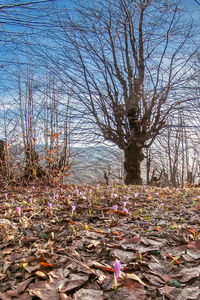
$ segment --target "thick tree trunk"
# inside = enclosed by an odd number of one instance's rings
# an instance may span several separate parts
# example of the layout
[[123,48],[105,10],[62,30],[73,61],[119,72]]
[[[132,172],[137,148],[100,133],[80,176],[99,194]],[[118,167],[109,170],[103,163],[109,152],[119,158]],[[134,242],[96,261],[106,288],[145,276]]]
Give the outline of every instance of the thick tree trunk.
[[4,140],[0,140],[0,175],[1,173],[4,177],[5,176],[7,172],[6,163],[6,144]]
[[124,159],[125,179],[125,184],[130,185],[128,184],[140,185],[142,184],[141,171],[141,163],[144,158],[144,155],[141,147],[137,147],[135,143],[133,144],[131,144],[125,149],[124,154]]
[[0,162],[3,163],[5,162],[6,152],[6,144],[4,140],[0,140]]

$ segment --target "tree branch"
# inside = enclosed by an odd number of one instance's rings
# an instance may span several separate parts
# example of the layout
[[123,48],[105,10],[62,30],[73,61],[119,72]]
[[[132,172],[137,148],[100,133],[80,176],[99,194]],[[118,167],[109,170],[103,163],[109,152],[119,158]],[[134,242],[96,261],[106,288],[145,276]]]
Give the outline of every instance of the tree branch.
[[197,0],[194,0],[199,6],[200,4]]
[[2,9],[6,9],[18,7],[30,5],[35,4],[39,4],[41,3],[52,2],[56,0],[43,0],[45,1],[40,0],[42,1],[37,1],[22,3],[15,4],[5,5],[0,6],[0,10]]

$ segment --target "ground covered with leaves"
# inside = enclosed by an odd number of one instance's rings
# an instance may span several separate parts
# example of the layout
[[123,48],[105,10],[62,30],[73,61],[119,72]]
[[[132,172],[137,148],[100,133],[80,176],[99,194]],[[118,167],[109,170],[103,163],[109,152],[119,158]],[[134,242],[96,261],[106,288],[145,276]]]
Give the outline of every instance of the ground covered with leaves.
[[[34,300],[38,299],[47,300],[69,299],[82,300],[97,300],[110,299],[114,300],[168,299],[176,300],[193,299],[200,299],[200,189],[190,188],[176,189],[135,186],[67,186],[47,187],[39,185],[28,187],[11,187],[5,190],[1,190],[0,199],[0,299],[5,300],[17,299],[24,300]],[[121,265],[120,274],[116,284],[114,277],[115,272],[114,263],[117,259]]]

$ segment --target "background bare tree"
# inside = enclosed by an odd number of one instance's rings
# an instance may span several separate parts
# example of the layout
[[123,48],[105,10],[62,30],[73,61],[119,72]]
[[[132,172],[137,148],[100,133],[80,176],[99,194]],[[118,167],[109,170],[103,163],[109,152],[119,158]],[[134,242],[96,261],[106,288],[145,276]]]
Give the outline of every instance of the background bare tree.
[[188,111],[179,111],[178,116],[176,115],[168,119],[168,122],[160,135],[156,139],[149,150],[150,160],[149,168],[147,173],[150,179],[149,178],[148,184],[152,183],[156,185],[167,186],[183,186],[186,184],[198,184],[200,177],[200,159],[199,161],[200,153],[199,142],[200,142],[198,133],[200,128],[198,122],[198,118],[195,117],[197,110],[192,110],[192,105]]
[[[2,1],[0,5],[1,38],[0,53],[1,53],[0,66],[1,81],[0,86],[0,94],[2,106],[1,113],[2,124],[4,129],[1,135],[5,141],[6,148],[8,148],[12,158],[12,164],[13,168],[18,170],[18,175],[23,172],[23,177],[32,179],[45,174],[53,175],[52,167],[65,174],[63,167],[66,171],[69,166],[69,111],[67,103],[62,105],[62,115],[58,118],[60,107],[58,97],[55,92],[51,94],[47,94],[43,86],[46,86],[46,77],[36,60],[33,63],[33,58],[30,52],[30,46],[33,46],[35,37],[42,39],[40,34],[43,28],[53,30],[54,25],[50,18],[52,14],[50,3],[55,0],[27,1],[12,1]],[[51,140],[51,145],[47,145],[46,151],[49,153],[45,158],[51,159],[51,166],[47,170],[47,164],[39,163],[40,158],[38,153],[42,150],[41,146],[45,143],[41,133],[48,135]],[[51,106],[42,106],[45,94],[47,102],[51,102]],[[45,173],[40,164],[46,167]],[[46,133],[42,125],[42,121],[46,128]],[[48,119],[51,119],[51,126],[49,126]],[[46,114],[49,118],[45,119]],[[48,128],[51,129],[47,134]],[[61,131],[63,135],[61,138]]]

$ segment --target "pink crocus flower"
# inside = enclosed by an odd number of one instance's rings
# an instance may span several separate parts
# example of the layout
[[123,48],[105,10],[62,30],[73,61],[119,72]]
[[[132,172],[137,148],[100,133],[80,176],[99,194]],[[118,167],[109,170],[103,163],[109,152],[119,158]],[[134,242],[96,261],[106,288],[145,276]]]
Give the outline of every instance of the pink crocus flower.
[[32,198],[29,198],[29,201],[32,206]]
[[117,198],[118,196],[119,195],[115,193],[114,196],[114,198]]
[[33,191],[35,188],[35,186],[32,186]]
[[52,203],[48,203],[49,209],[52,210]]
[[63,188],[60,188],[60,191],[63,192]]
[[8,194],[6,193],[4,195],[5,197],[6,202],[7,200]]
[[123,197],[125,198],[124,199],[127,201],[129,200],[129,196],[127,195]]
[[127,207],[126,206],[126,201],[123,201],[122,204],[123,204],[123,208]]
[[18,212],[18,215],[20,218],[21,214],[21,209],[22,208],[18,207],[16,208]]
[[121,268],[121,264],[119,260],[117,258],[115,259],[114,268],[115,273],[114,276],[114,289],[115,293],[117,293],[118,287],[118,281],[120,273]]
[[59,197],[59,194],[57,194],[55,195],[56,199],[57,201]]
[[114,267],[116,279],[118,280],[121,268],[121,264],[119,260],[116,258],[115,260]]
[[128,208],[123,208],[123,211],[128,214],[129,214],[128,210],[126,209]]
[[75,190],[76,194],[77,198],[79,194],[79,190],[76,188]]
[[134,196],[136,199],[139,195],[140,194],[136,192],[135,194],[134,192]]
[[72,216],[73,214],[76,209],[76,205],[71,205],[72,211]]
[[113,205],[113,208],[116,212],[118,209],[118,205]]

